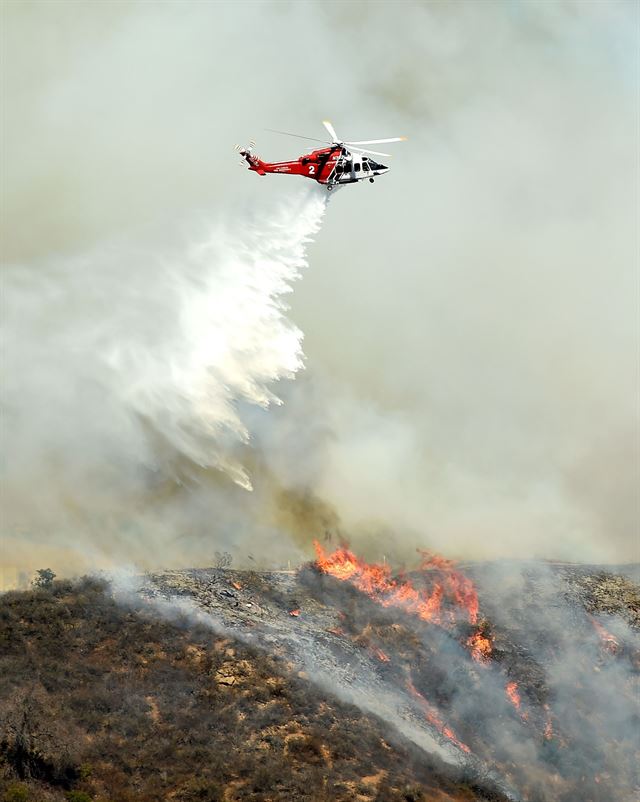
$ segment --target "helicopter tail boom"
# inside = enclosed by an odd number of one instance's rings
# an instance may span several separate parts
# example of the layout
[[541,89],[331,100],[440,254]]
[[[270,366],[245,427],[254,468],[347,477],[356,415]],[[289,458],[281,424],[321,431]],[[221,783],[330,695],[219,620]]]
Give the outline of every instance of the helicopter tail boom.
[[247,164],[250,170],[262,176],[268,174],[278,174],[299,175],[317,180],[321,183],[326,183],[326,177],[333,167],[333,163],[337,158],[338,154],[334,152],[335,148],[328,148],[303,156],[296,160],[270,163],[263,161],[252,153],[252,145],[245,148],[237,147],[239,154]]

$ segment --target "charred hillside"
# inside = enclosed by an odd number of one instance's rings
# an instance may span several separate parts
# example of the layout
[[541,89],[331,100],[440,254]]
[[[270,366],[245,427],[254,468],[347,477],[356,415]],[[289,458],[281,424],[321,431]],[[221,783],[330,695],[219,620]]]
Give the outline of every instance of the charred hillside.
[[638,796],[637,752],[640,717],[637,690],[640,662],[638,570],[631,565],[617,570],[593,566],[529,562],[478,563],[458,566],[434,555],[424,555],[419,569],[397,573],[385,565],[368,564],[344,547],[326,555],[319,545],[317,559],[296,572],[174,571],[147,577],[139,590],[168,614],[176,605],[271,654],[278,654],[311,677],[316,685],[376,716],[429,756],[437,755],[483,787],[494,787],[510,799],[537,802],[630,802]]
[[[427,753],[377,717],[323,689],[275,641],[270,652],[250,644],[229,628],[223,633],[195,620],[192,614],[172,608],[171,619],[158,615],[158,604],[134,594],[116,601],[106,583],[85,579],[76,583],[55,582],[47,589],[6,593],[0,601],[0,798],[9,802],[55,801],[150,802],[167,799],[188,802],[307,800],[391,802],[505,800],[488,779],[480,783],[463,768],[453,767]],[[213,596],[236,611],[238,575],[230,572],[189,572],[169,575],[176,594],[193,596],[194,588],[214,587]],[[243,609],[261,615],[272,604],[288,605],[287,588],[279,589],[262,576],[243,574],[241,580],[254,588]],[[297,619],[288,608],[283,613],[292,624]],[[261,593],[261,614],[256,600]]]
[[365,562],[343,546],[328,554],[318,545],[316,560],[295,571],[266,572],[207,569],[162,572],[112,586],[95,580],[53,583],[47,588],[5,594],[0,601],[0,798],[10,802],[29,800],[227,802],[292,800],[382,802],[518,800],[530,802],[630,802],[638,797],[637,759],[640,718],[637,690],[640,662],[638,569],[527,562],[484,563],[460,565],[426,553],[417,569],[404,572]]

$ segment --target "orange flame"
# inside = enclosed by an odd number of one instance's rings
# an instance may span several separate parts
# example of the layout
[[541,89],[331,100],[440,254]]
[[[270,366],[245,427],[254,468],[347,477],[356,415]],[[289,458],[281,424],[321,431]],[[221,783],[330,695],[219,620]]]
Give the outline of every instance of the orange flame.
[[508,683],[505,688],[506,695],[511,703],[517,711],[523,721],[528,721],[529,717],[528,712],[523,710],[521,704],[521,698],[517,682],[513,681]]
[[518,690],[518,686],[517,682],[514,681],[507,683],[505,690],[507,695],[507,696],[514,707],[519,711],[521,707],[521,698]]
[[491,639],[485,636],[481,631],[477,631],[467,639],[467,647],[469,648],[472,658],[479,663],[488,663],[492,652],[492,643]]
[[382,662],[389,662],[390,660],[389,656],[380,648],[374,647],[373,650],[373,654]]
[[[432,573],[435,579],[429,592],[415,587],[411,581],[394,578],[387,564],[368,564],[344,546],[327,555],[319,543],[314,541],[317,568],[341,581],[349,581],[357,588],[385,607],[397,606],[427,621],[439,624],[454,623],[461,609],[470,623],[475,624],[478,616],[478,599],[473,583],[459,571],[454,570],[452,562],[437,556],[423,553],[423,559],[420,567],[422,571]],[[445,598],[455,605],[454,609],[445,611],[441,608]]]
[[479,609],[477,593],[473,582],[463,574],[455,569],[455,562],[425,551],[420,551],[423,557],[420,567],[422,571],[437,570],[443,578],[445,588],[458,607],[466,609],[470,623],[476,623]]
[[410,678],[407,682],[407,687],[410,692],[417,700],[423,710],[425,717],[430,724],[459,748],[463,751],[467,753],[471,752],[470,748],[456,737],[452,729],[445,724],[435,710],[424,697],[415,687]]
[[299,616],[301,611],[299,610],[301,609],[297,608],[289,611],[289,615],[293,617],[297,617]]
[[600,639],[601,645],[604,649],[614,655],[618,650],[619,644],[615,636],[608,632],[603,625],[594,618],[590,616],[590,619],[593,626]]
[[329,628],[326,630],[327,632],[335,635],[341,637],[345,636],[346,634],[342,628],[338,627],[333,627],[335,628]]

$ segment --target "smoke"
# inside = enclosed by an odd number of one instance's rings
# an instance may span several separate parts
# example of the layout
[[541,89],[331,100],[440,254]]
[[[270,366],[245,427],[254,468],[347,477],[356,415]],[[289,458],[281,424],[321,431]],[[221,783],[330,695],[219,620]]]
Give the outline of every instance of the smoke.
[[[131,2],[84,4],[34,1],[2,4],[2,207],[4,365],[3,521],[11,564],[28,561],[33,549],[60,569],[76,554],[205,562],[213,545],[277,560],[302,556],[320,526],[359,540],[369,554],[407,556],[416,545],[473,557],[532,556],[621,561],[637,558],[637,276],[637,6],[625,3],[405,3],[400,15],[395,4]],[[343,137],[410,136],[393,152],[392,171],[374,184],[341,190],[310,257],[314,266],[291,298],[290,325],[269,303],[274,284],[243,285],[261,325],[255,330],[235,297],[217,298],[223,273],[202,269],[203,261],[225,267],[222,218],[233,214],[239,226],[262,211],[263,237],[249,223],[233,240],[241,265],[255,265],[249,247],[278,262],[264,238],[298,223],[294,179],[247,175],[236,166],[230,146],[253,136],[264,159],[299,155],[300,143],[260,132],[263,126],[320,136],[325,115]],[[299,329],[305,333],[305,380],[273,386],[301,366]],[[269,224],[274,204],[289,203],[286,227]],[[268,271],[246,267],[247,282],[268,281]],[[225,357],[212,353],[212,334],[223,335]],[[286,404],[263,410],[274,391]]]
[[[397,731],[429,753],[461,767],[469,784],[496,785],[512,799],[571,801],[581,795],[588,800],[631,799],[637,797],[637,670],[640,643],[636,625],[637,567],[628,578],[583,566],[550,565],[540,561],[477,563],[468,567],[477,584],[480,617],[476,620],[475,594],[432,593],[454,579],[447,565],[395,576],[382,565],[367,566],[344,550],[319,561],[319,571],[307,568],[298,572],[168,571],[118,584],[153,600],[157,610],[170,615],[172,608],[196,617],[202,623],[269,651],[277,644],[279,654],[318,685],[390,724],[389,736]],[[489,646],[480,661],[471,656],[469,634],[483,632]]]
[[[206,513],[210,523],[220,515],[224,495],[233,493],[230,480],[249,492],[252,483],[241,462],[240,447],[250,439],[242,409],[281,403],[274,391],[276,381],[293,376],[302,366],[301,331],[287,319],[285,298],[306,263],[306,244],[319,228],[325,208],[326,192],[312,186],[264,220],[213,226],[198,236],[190,229],[188,241],[168,242],[154,237],[155,250],[138,242],[113,242],[81,256],[51,261],[43,273],[17,265],[4,276],[3,381],[5,455],[2,480],[6,523],[28,533],[36,532],[84,552],[101,549],[108,556],[114,539],[136,522],[128,557],[140,559],[167,537],[174,539]],[[198,490],[206,480],[211,501],[198,511]],[[175,544],[151,559],[174,559],[181,544]],[[122,543],[113,556],[123,559]]]

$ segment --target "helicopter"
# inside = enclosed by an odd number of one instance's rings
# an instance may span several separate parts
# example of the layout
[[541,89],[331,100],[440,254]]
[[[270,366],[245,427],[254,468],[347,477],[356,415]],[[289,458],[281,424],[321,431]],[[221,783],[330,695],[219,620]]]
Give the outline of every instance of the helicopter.
[[262,161],[259,157],[253,154],[254,142],[243,148],[239,145],[234,146],[242,158],[241,165],[248,164],[248,169],[263,177],[268,173],[303,176],[314,180],[331,191],[334,187],[354,183],[368,179],[373,184],[375,177],[387,172],[390,168],[375,161],[368,155],[383,156],[391,155],[358,146],[404,141],[407,137],[398,137],[348,142],[339,139],[331,122],[326,120],[322,123],[332,139],[328,141],[272,129],[265,129],[271,132],[322,143],[324,147],[303,155],[296,160],[271,163]]

